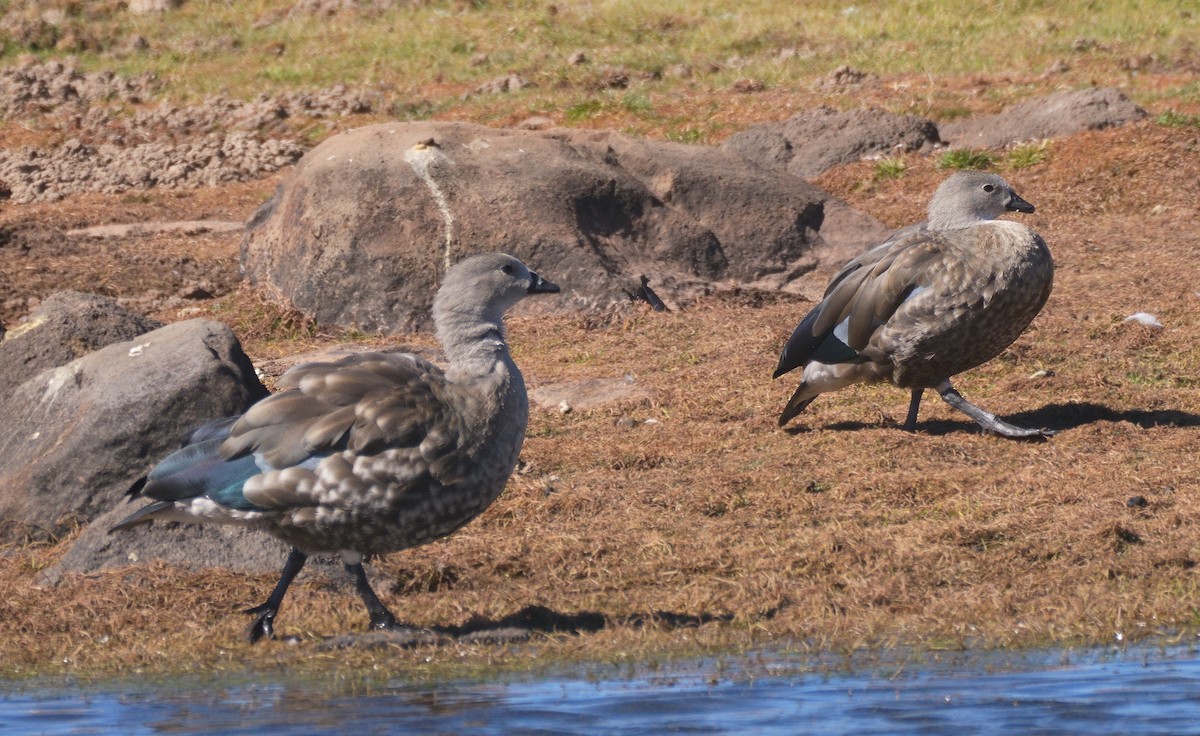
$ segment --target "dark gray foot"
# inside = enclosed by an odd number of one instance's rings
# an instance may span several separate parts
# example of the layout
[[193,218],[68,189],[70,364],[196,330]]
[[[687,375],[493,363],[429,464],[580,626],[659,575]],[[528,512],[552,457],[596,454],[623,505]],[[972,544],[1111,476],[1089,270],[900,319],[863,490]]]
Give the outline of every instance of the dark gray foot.
[[966,400],[953,387],[940,391],[941,398],[953,407],[965,413],[986,430],[1005,437],[1016,439],[1043,439],[1051,437],[1056,433],[1052,430],[1041,428],[1036,429],[1019,427],[1006,422]]
[[361,562],[356,564],[346,564],[346,569],[354,578],[355,586],[369,613],[369,626],[372,631],[416,632],[421,630],[398,622],[388,608],[380,601],[370,585]]
[[264,637],[270,639],[274,639],[273,622],[278,610],[265,603],[245,610],[244,613],[257,616],[247,632],[250,643],[255,643]]
[[370,611],[369,629],[373,630],[379,630],[390,631],[404,628],[408,628],[398,622],[390,611],[381,605],[380,611]]
[[916,430],[918,412],[924,388],[912,389],[911,398],[906,420],[902,428],[905,432],[915,432]]
[[292,549],[286,561],[280,578],[266,602],[258,606],[244,610],[246,614],[255,615],[256,619],[251,625],[248,633],[249,641],[253,644],[265,637],[269,639],[274,638],[273,622],[289,586],[296,576],[302,569],[307,559],[307,555],[296,549]]

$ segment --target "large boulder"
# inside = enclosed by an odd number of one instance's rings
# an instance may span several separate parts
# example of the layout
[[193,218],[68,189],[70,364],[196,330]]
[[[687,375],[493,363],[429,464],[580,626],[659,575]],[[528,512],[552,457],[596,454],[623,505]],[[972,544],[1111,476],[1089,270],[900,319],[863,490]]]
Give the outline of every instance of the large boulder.
[[[275,574],[281,570],[289,550],[287,545],[263,531],[232,525],[203,525],[156,521],[116,532],[109,531],[127,516],[148,503],[145,498],[123,499],[89,524],[72,542],[68,550],[58,562],[42,571],[38,578],[38,584],[57,585],[67,573],[90,573],[118,567],[159,563],[190,570],[218,567],[250,573]],[[340,557],[336,555],[313,555],[305,567],[301,579],[313,574],[319,574],[336,583],[344,583]]]
[[88,573],[115,567],[156,562],[192,570],[216,566],[253,573],[273,573],[281,569],[289,548],[266,533],[241,527],[153,522],[110,534],[113,526],[148,502],[144,499],[123,500],[97,518],[82,531],[59,562],[42,572],[40,583],[57,584],[64,573]]
[[722,145],[724,149],[735,152],[758,165],[784,170],[797,177],[812,177],[832,167],[855,162],[865,157],[889,155],[929,149],[940,143],[938,129],[931,120],[911,115],[898,115],[879,108],[866,108],[840,112],[828,107],[820,107],[799,113],[783,121],[754,125],[732,136]]
[[725,286],[744,285],[819,293],[822,284],[806,284],[802,278],[821,264],[832,268],[886,234],[887,228],[828,194],[784,172],[763,169],[730,152],[707,147],[637,140],[614,132],[501,130],[460,123],[417,122],[374,125],[335,136],[308,153],[273,198],[249,221],[242,246],[242,267],[252,282],[265,285],[320,322],[374,331],[393,331],[425,326],[434,290],[448,265],[470,254],[497,250],[513,253],[564,287],[564,294],[554,300],[528,300],[518,307],[526,311],[594,308],[624,301],[645,273],[660,296],[677,303]]
[[[633,175],[655,199],[714,236],[727,265],[717,277],[725,285],[796,292],[822,292],[825,283],[803,279],[819,267],[836,268],[851,256],[878,242],[891,231],[880,222],[852,208],[849,204],[796,177],[765,169],[725,150],[643,140],[610,133],[595,133],[598,143],[606,143],[623,169]],[[658,261],[678,262],[661,251],[655,254]]]
[[128,311],[108,297],[69,291],[51,294],[19,325],[6,334],[0,329],[0,397],[8,395],[19,385],[41,371],[66,364],[90,352],[117,342],[125,341],[162,326],[159,321]]
[[1143,118],[1148,114],[1115,88],[1090,88],[1081,90],[1068,90],[1024,101],[993,115],[979,116],[945,123],[939,127],[943,137],[954,148],[1000,148],[1019,142],[1064,137],[1084,131],[1120,126]]
[[7,424],[0,430],[0,539],[43,539],[56,537],[74,524],[92,520],[115,506],[134,482],[174,448],[191,429],[210,420],[239,413],[266,393],[233,333],[222,324],[204,320],[192,320],[154,330],[131,341],[113,344],[66,364],[34,375],[15,389],[6,403]]

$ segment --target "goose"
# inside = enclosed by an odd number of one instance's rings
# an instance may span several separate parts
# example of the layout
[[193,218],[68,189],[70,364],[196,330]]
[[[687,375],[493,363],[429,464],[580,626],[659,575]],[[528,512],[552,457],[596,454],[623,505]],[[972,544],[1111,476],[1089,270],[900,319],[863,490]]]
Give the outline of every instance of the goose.
[[280,391],[254,404],[243,415],[216,421],[192,432],[183,448],[163,459],[133,492],[154,500],[114,526],[112,532],[153,520],[244,525],[262,530],[292,546],[277,584],[264,603],[245,612],[254,616],[249,632],[250,642],[274,637],[274,621],[289,586],[312,553],[339,553],[369,614],[372,630],[405,630],[372,589],[362,565],[364,558],[422,545],[452,533],[480,514],[497,498],[515,466],[527,426],[528,400],[522,375],[509,352],[502,315],[526,295],[555,293],[561,290],[510,255],[494,253],[466,258],[448,270],[431,306],[435,330],[449,364],[444,370],[412,354],[361,353],[333,362],[313,362],[292,367],[277,381]]
[[1007,211],[1034,213],[1034,206],[1016,194],[1004,178],[989,172],[960,171],[945,179],[936,190],[928,206],[928,221],[903,228],[884,242],[850,261],[832,278],[821,301],[800,322],[782,350],[774,378],[803,366],[803,379],[779,416],[780,427],[798,415],[820,394],[855,384],[888,381],[912,392],[904,430],[914,431],[923,390],[932,388],[951,406],[965,413],[986,430],[1008,438],[1040,438],[1052,436],[1052,430],[1025,428],[1010,424],[966,400],[951,384],[952,376],[995,358],[1024,331],[1044,305],[1052,289],[1053,259],[1042,237],[1021,223],[994,219]]

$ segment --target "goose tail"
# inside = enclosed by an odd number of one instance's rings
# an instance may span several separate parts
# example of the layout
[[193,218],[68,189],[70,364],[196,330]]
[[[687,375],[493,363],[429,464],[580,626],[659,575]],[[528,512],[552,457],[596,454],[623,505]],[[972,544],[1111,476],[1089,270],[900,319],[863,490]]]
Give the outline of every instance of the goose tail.
[[158,512],[165,510],[174,506],[173,502],[160,501],[150,504],[134,512],[112,527],[108,531],[109,534],[131,528],[139,524],[151,522]]
[[783,426],[804,411],[811,402],[815,399],[819,392],[812,391],[810,386],[804,381],[796,390],[784,408],[779,418],[779,426]]

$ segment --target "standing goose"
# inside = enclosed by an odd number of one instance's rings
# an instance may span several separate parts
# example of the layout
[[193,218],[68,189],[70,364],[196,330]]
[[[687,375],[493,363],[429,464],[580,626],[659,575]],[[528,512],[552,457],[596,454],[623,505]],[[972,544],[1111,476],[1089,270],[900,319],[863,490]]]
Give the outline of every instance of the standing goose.
[[774,378],[803,365],[803,380],[780,415],[780,426],[797,416],[817,395],[853,384],[887,381],[913,391],[904,429],[914,431],[923,390],[934,388],[948,404],[964,412],[985,429],[1010,438],[1045,437],[1054,434],[1050,430],[1017,428],[967,401],[951,386],[950,377],[995,358],[1023,332],[1045,304],[1052,288],[1053,260],[1041,236],[1022,224],[994,219],[1005,211],[1034,212],[1034,206],[1017,195],[1003,178],[991,173],[964,170],[949,177],[936,190],[929,205],[927,224],[906,227],[878,246],[850,261],[831,281],[821,302],[801,321],[783,349]]
[[544,280],[514,257],[497,253],[471,257],[450,268],[433,302],[433,321],[449,364],[445,371],[414,355],[368,353],[294,367],[279,378],[279,392],[258,402],[241,416],[214,422],[193,432],[186,445],[151,470],[140,492],[154,501],[114,526],[121,530],[149,520],[236,524],[259,528],[292,545],[279,582],[264,603],[245,612],[255,615],[249,640],[273,637],[273,622],[288,588],[310,554],[339,552],[368,611],[372,630],[403,628],[372,590],[362,565],[363,558],[421,545],[452,533],[486,509],[500,493],[516,463],[527,425],[528,401],[523,379],[507,348],[502,315],[527,294],[558,293],[559,286]]

